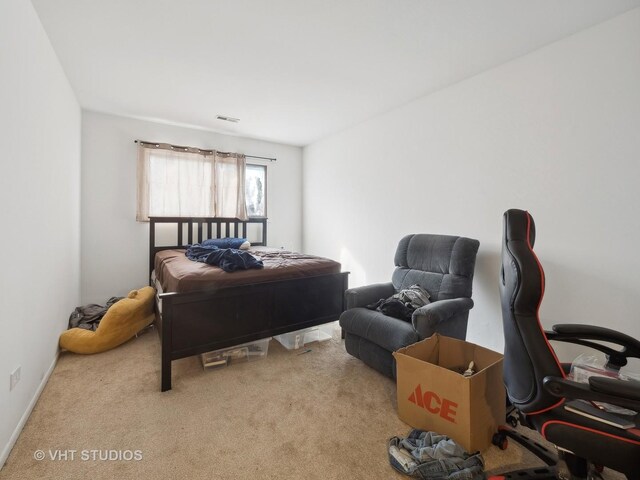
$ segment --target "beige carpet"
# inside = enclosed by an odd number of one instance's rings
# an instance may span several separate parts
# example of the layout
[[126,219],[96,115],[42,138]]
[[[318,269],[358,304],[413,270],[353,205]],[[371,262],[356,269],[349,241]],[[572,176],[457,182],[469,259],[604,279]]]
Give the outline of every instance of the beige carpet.
[[[311,352],[300,355],[271,340],[268,358],[256,362],[233,365],[220,370],[204,371],[197,356],[174,362],[172,392],[159,392],[159,339],[154,329],[112,351],[92,356],[62,355],[32,414],[0,474],[0,479],[156,479],[381,479],[406,478],[390,469],[386,453],[386,440],[393,435],[406,435],[410,428],[398,419],[396,413],[395,384],[347,354],[337,332],[332,340],[310,344]],[[488,470],[532,463],[533,457],[512,444],[506,452],[491,446],[484,454]],[[141,450],[142,460],[89,460],[81,458],[82,450]],[[78,450],[74,458],[50,460],[50,450]],[[40,461],[33,458],[39,449],[48,457]]]

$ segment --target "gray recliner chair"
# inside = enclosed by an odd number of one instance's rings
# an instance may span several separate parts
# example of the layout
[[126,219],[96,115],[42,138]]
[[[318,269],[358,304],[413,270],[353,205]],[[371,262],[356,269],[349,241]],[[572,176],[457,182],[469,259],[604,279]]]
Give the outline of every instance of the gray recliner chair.
[[[469,310],[473,307],[472,295],[472,283],[479,242],[469,238],[443,235],[415,234],[406,236],[399,242],[395,255],[396,268],[392,276],[392,282],[348,289],[345,294],[346,309],[340,317],[347,352],[387,376],[395,378],[395,363],[391,352],[437,333],[465,340]],[[417,283],[429,292],[431,302],[415,310],[410,322],[387,316],[378,311],[365,308],[365,306],[392,295]]]

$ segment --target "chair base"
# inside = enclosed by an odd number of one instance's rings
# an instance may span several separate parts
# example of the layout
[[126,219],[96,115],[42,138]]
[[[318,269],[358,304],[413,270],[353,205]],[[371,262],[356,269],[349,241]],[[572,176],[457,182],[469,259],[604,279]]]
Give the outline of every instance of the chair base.
[[[567,451],[554,452],[533,439],[508,426],[500,426],[493,443],[503,449],[507,448],[506,438],[511,438],[519,444],[530,451],[546,464],[545,466],[534,468],[516,470],[488,477],[488,480],[567,480],[567,476],[560,473],[559,463],[563,462],[566,466],[571,480],[590,480],[601,479],[600,473],[603,468],[589,463],[586,459],[577,456]],[[625,473],[628,480],[640,480],[640,472]]]
[[559,461],[557,453],[549,449],[540,443],[514,429],[507,426],[500,426],[496,435],[495,434],[493,443],[502,449],[506,449],[506,443],[503,442],[507,437],[511,438],[527,449],[546,464],[548,467],[555,467]]
[[558,476],[556,467],[541,467],[539,468],[524,469],[505,473],[498,475],[488,477],[488,480],[558,480]]

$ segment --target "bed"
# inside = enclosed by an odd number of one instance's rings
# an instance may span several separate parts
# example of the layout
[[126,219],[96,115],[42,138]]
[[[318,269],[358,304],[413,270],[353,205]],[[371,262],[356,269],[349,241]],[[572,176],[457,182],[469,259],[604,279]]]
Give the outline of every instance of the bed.
[[[263,217],[240,220],[235,218],[195,217],[150,217],[149,273],[151,285],[157,289],[155,304],[156,322],[161,340],[161,391],[171,390],[171,361],[337,320],[344,308],[344,294],[348,284],[348,272],[341,272],[339,263],[324,258],[267,248],[267,219]],[[227,273],[216,267],[188,260],[183,253],[187,244],[200,243],[207,238],[222,238],[226,236],[250,238],[252,246],[250,252],[264,260],[265,268]],[[174,245],[160,245],[157,227],[165,237],[171,232]]]

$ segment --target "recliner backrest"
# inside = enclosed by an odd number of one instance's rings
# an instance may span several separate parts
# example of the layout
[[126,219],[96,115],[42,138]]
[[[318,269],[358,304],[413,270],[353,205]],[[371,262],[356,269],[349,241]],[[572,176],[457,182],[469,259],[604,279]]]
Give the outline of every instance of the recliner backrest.
[[406,236],[400,240],[395,255],[395,262],[396,268],[391,279],[396,290],[407,288],[416,283],[428,291],[432,301],[463,297],[470,298],[472,293],[472,285],[476,256],[480,243],[476,240],[464,237],[443,235],[421,234],[414,234]]
[[505,340],[504,379],[510,401],[521,411],[528,414],[539,413],[553,407],[558,404],[559,399],[545,391],[541,381],[547,376],[564,376],[563,371],[550,345],[539,320],[538,312],[544,292],[545,280],[543,270],[533,250],[535,239],[535,224],[530,214],[526,211],[511,209],[504,213],[504,229],[502,251],[502,266],[500,274],[500,291]]

